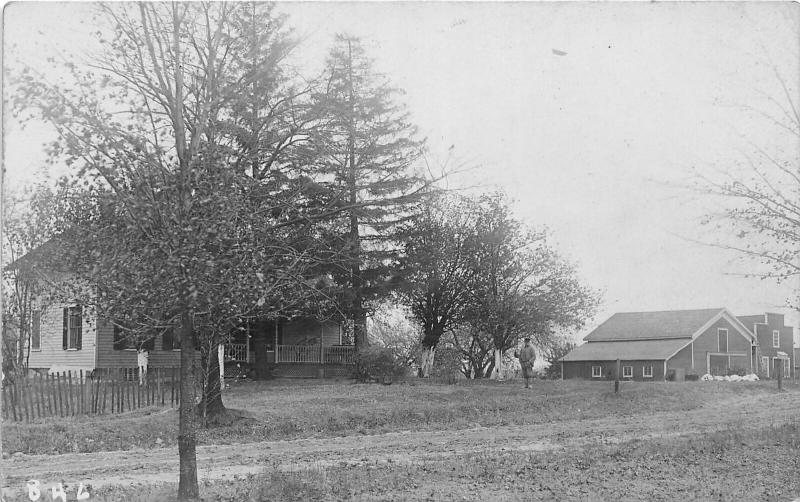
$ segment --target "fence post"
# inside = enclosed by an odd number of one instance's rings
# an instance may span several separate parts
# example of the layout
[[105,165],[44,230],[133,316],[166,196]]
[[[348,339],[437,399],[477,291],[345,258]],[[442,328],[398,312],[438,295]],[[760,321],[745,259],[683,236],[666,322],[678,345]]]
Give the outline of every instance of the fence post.
[[79,398],[78,413],[83,415],[84,411],[84,396],[83,373],[82,368],[78,373],[78,379]]
[[55,382],[52,374],[47,373],[46,377],[48,396],[48,405],[50,412],[50,416],[55,416],[57,412],[57,405],[55,387]]
[[156,369],[156,387],[157,393],[159,397],[157,398],[161,405],[164,405],[164,399],[162,391],[161,382],[162,373],[163,373],[161,368]]
[[783,377],[784,367],[783,368],[785,361],[782,359],[778,359],[775,361],[779,364],[777,364],[778,368],[776,368],[777,372],[777,382],[778,390],[781,391],[782,389],[782,381]]
[[620,376],[621,364],[620,359],[617,359],[616,362],[615,378],[614,389],[615,394],[619,394],[620,380]]
[[[103,387],[102,409],[101,411],[104,415],[106,408],[106,401],[108,386],[108,379],[109,375],[107,372],[102,378],[101,382]],[[98,400],[99,398],[99,388],[98,386]]]
[[42,388],[41,375],[37,373],[34,377],[34,384],[36,391],[38,400],[37,401],[37,410],[40,418],[46,416],[46,408],[44,400],[44,393]]
[[71,375],[72,371],[70,369],[67,373],[67,378],[69,391],[70,409],[70,414],[74,416],[75,414],[75,409],[76,403],[74,402],[78,399],[73,398],[73,387]]

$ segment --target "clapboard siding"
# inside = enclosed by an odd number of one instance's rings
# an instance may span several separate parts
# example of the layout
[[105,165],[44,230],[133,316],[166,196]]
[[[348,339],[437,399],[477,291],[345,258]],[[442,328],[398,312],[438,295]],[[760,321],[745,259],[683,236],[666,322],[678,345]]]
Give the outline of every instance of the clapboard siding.
[[[697,373],[702,374],[709,373],[712,369],[708,367],[708,354],[724,352],[731,353],[744,354],[744,357],[736,357],[736,363],[744,364],[744,368],[748,373],[752,373],[751,360],[751,341],[739,332],[727,319],[721,318],[705,331],[701,334],[693,341],[694,369]],[[727,351],[722,351],[719,344],[718,329],[726,329],[728,333],[727,342]],[[670,367],[676,367],[671,364]]]
[[[130,367],[137,367],[138,361],[136,350],[114,350],[114,330],[113,325],[109,322],[101,319],[99,323],[97,341],[98,352],[97,363],[97,368]],[[160,334],[155,341],[155,350],[149,352],[148,359],[148,367],[152,368],[159,367],[176,367],[180,366],[180,350],[174,350],[165,351],[160,348],[163,346]]]
[[319,321],[312,318],[301,318],[285,322],[283,326],[283,345],[296,345],[313,343],[317,343],[321,336],[323,340],[323,345],[328,346],[340,344],[340,329],[338,324],[332,321]]
[[96,325],[90,311],[84,307],[82,314],[82,323],[81,350],[64,350],[62,345],[63,335],[63,309],[75,304],[59,303],[47,307],[42,310],[40,325],[40,340],[41,350],[30,352],[29,369],[51,369],[55,371],[74,370],[92,370],[95,366],[95,358],[97,346],[97,332]]

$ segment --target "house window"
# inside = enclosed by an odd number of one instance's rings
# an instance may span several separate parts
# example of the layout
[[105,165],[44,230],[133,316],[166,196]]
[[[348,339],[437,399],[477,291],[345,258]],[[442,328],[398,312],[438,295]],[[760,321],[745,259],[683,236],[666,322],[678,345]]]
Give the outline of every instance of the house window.
[[173,328],[167,328],[162,334],[162,350],[168,351],[175,350],[180,350],[180,340]]
[[728,352],[728,330],[725,328],[718,328],[718,352],[724,352],[722,353]]
[[633,367],[631,366],[624,366],[623,369],[623,378],[632,378],[633,376]]
[[63,350],[80,350],[82,339],[82,305],[63,308],[63,327],[62,346]]
[[653,366],[651,365],[649,366],[644,366],[643,369],[643,377],[646,378],[652,378],[653,376]]
[[772,342],[773,348],[779,348],[780,346],[780,331],[778,330],[773,330],[772,335]]
[[40,334],[41,316],[41,311],[36,310],[32,312],[31,333],[31,350],[36,351],[41,350],[41,338]]
[[592,366],[592,378],[601,378],[602,376],[602,367],[600,366]]
[[113,330],[114,350],[131,350],[135,348],[130,332],[122,327],[114,321],[113,326]]
[[135,350],[140,349],[151,351],[155,349],[155,337],[145,338],[142,334],[134,332],[128,329],[120,323],[114,322],[114,350]]

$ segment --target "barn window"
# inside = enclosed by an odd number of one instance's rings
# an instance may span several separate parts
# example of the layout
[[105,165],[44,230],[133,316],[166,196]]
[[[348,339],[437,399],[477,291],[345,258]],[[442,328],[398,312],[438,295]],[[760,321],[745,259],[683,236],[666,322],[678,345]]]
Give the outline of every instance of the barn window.
[[623,369],[623,378],[632,378],[633,376],[633,367],[631,366],[624,366]]
[[82,341],[82,305],[63,308],[63,327],[62,346],[63,350],[80,350]]
[[718,352],[728,352],[728,330],[725,328],[718,328]]
[[780,334],[779,330],[773,330],[772,335],[772,342],[773,348],[779,348],[780,346]]
[[592,366],[592,377],[594,378],[598,378],[602,377],[602,367],[600,366]]
[[651,365],[649,366],[644,366],[643,369],[643,377],[646,378],[652,378],[653,376],[653,366]]
[[31,327],[31,350],[36,351],[41,350],[41,338],[40,334],[41,316],[41,311],[36,310],[32,312]]

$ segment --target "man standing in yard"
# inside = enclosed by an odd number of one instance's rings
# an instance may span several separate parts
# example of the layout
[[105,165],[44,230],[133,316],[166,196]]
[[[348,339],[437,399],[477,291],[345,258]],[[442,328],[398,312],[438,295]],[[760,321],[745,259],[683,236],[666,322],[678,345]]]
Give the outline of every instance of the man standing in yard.
[[523,348],[519,353],[518,357],[522,368],[523,376],[525,379],[525,388],[530,388],[530,379],[532,375],[534,361],[536,357],[535,352],[530,343],[531,339],[529,337],[524,340],[525,343]]

